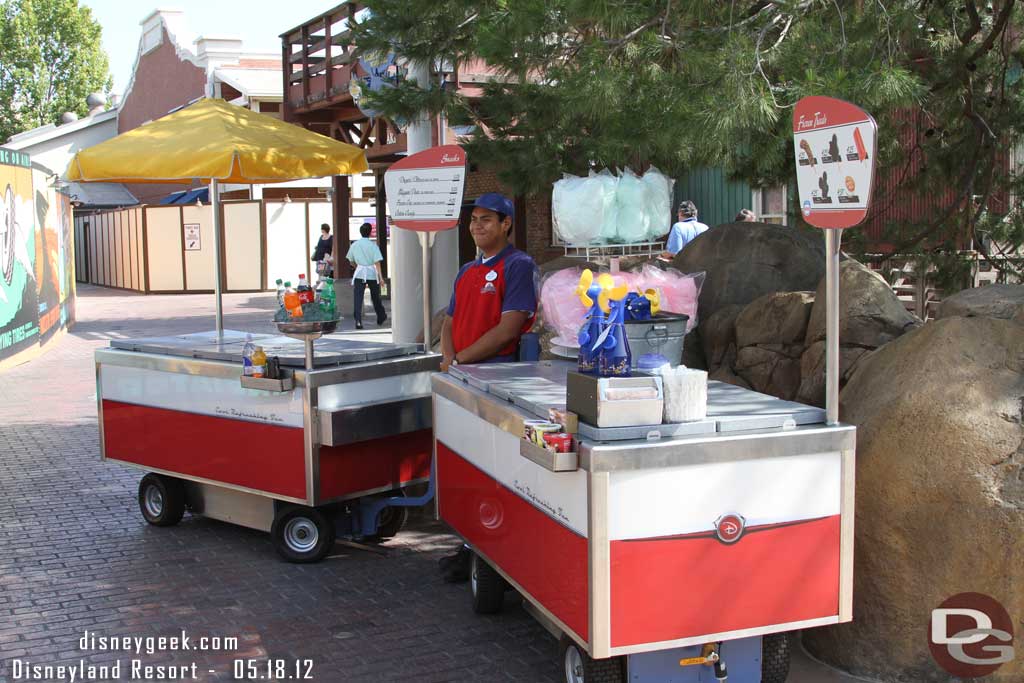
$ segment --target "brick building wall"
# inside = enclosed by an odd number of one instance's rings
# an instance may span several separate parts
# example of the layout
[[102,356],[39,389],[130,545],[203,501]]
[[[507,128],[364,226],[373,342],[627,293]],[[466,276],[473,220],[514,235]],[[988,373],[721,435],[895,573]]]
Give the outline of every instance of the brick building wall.
[[[138,127],[147,121],[157,119],[167,114],[171,110],[197,98],[204,96],[207,78],[205,70],[178,56],[174,42],[166,30],[162,29],[162,40],[160,45],[139,58],[131,87],[122,104],[118,116],[118,133],[124,133]],[[170,193],[184,189],[186,185],[142,184],[128,184],[127,188],[143,203],[156,203]]]

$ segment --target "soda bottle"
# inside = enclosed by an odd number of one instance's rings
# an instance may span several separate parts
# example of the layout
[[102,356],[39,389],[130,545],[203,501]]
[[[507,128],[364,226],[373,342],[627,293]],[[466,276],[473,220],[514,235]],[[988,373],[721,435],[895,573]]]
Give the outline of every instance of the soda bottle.
[[251,368],[251,376],[259,378],[260,377],[264,377],[266,373],[266,366],[267,358],[263,349],[261,346],[256,346],[250,358]]
[[324,320],[336,320],[336,303],[334,283],[333,278],[327,277],[324,280],[324,285],[321,294],[320,307]]
[[253,366],[252,357],[256,347],[253,344],[251,334],[246,334],[246,341],[242,351],[243,369],[243,376],[253,376]]
[[283,297],[285,289],[282,279],[277,279],[276,282],[277,287],[276,291],[277,301],[279,308],[283,308]]
[[291,317],[302,317],[302,309],[298,294],[292,287],[290,281],[285,282],[285,291],[283,299],[285,309]]
[[309,285],[304,274],[299,274],[298,284],[296,288],[301,304],[312,303],[314,300],[314,294],[312,289]]

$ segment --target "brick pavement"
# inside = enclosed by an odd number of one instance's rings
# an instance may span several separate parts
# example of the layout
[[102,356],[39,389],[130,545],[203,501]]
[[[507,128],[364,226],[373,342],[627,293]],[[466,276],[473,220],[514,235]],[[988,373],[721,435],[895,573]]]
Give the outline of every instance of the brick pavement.
[[[561,680],[554,640],[524,612],[510,593],[504,614],[484,618],[472,614],[467,587],[443,584],[436,571],[436,559],[457,546],[457,541],[425,513],[414,514],[410,528],[384,545],[386,557],[338,546],[336,554],[316,565],[289,565],[277,559],[266,534],[189,515],[176,528],[153,528],[142,521],[135,498],[140,471],[99,461],[92,352],[112,338],[190,332],[212,329],[212,296],[145,296],[81,286],[76,328],[41,357],[0,374],[0,609],[0,683],[13,680],[12,659],[26,659],[36,665],[109,665],[121,661],[121,680],[130,680],[132,659],[149,666],[197,664],[197,680],[232,680],[233,659],[312,659],[315,681],[524,681],[532,683]],[[174,636],[183,630],[194,640],[205,636],[238,637],[239,647],[231,651],[129,653],[79,650],[78,641],[86,630],[104,636]],[[270,332],[267,321],[273,295],[226,295],[226,328]],[[789,680],[810,683],[842,680],[799,657]]]

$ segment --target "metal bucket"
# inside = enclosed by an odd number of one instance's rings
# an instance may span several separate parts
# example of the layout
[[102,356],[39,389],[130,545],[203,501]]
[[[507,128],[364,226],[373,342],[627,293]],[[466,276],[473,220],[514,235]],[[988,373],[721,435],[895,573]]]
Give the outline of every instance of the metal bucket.
[[688,315],[668,312],[663,312],[647,320],[633,320],[625,321],[625,328],[632,357],[634,362],[644,354],[661,354],[674,366],[681,362],[684,338],[687,330]]

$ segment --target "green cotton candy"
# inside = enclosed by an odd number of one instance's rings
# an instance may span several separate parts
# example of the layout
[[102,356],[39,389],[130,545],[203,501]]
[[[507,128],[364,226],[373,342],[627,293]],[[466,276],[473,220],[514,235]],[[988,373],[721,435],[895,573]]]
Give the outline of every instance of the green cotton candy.
[[617,222],[617,236],[620,241],[626,243],[638,243],[647,241],[650,222],[650,215],[648,205],[648,190],[643,181],[627,168],[619,179],[616,195],[618,211]]

